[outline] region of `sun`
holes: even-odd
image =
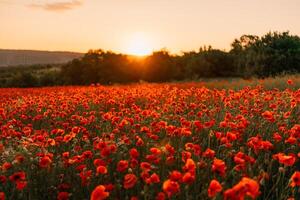
[[[145,56],[151,54],[153,50],[151,46],[151,42],[150,42],[149,38],[148,38],[143,34],[136,34],[131,37],[128,42],[128,46],[126,52],[127,53],[131,55],[141,56]]]

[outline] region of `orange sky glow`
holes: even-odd
[[[294,0],[209,0],[108,0],[0,0],[0,49],[24,49],[86,52],[90,49],[101,49],[137,55],[145,55],[159,49],[166,48],[172,53],[178,53],[185,51],[198,50],[200,46],[211,45],[216,48],[228,50],[233,39],[245,34],[253,34],[261,36],[269,31],[289,31],[293,34],[300,35],[300,0]]]

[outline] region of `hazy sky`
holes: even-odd
[[[165,47],[175,54],[181,51],[197,50],[200,46],[210,44],[214,47],[228,50],[233,39],[244,34],[255,34],[260,36],[271,30],[284,31],[288,30],[293,34],[300,35],[300,0],[0,0],[0,48],[18,49],[63,50],[85,52],[89,49],[99,48],[126,53],[130,53],[139,48],[158,49]]]

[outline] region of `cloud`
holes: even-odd
[[[80,0],[69,0],[71,1],[66,1],[50,3],[40,4],[29,4],[28,6],[32,8],[45,9],[43,10],[58,12],[69,10],[73,9],[82,5],[84,3]]]

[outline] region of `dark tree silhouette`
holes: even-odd
[[[0,81],[1,87],[24,87],[45,86],[65,84],[66,85],[88,85],[92,83],[110,84],[115,83],[124,83],[137,82],[141,80],[152,82],[161,82],[179,80],[195,80],[205,77],[243,77],[248,78],[254,76],[262,77],[275,76],[284,73],[300,73],[300,38],[287,32],[270,32],[261,37],[253,35],[242,35],[239,39],[235,39],[232,44],[229,52],[224,51],[205,46],[200,48],[199,51],[183,52],[182,55],[172,55],[165,49],[154,52],[150,55],[143,58],[114,53],[110,51],[96,50],[91,50],[81,58],[75,59],[59,68],[60,70],[51,71],[52,67],[50,65],[44,66],[38,66],[0,69]]]

